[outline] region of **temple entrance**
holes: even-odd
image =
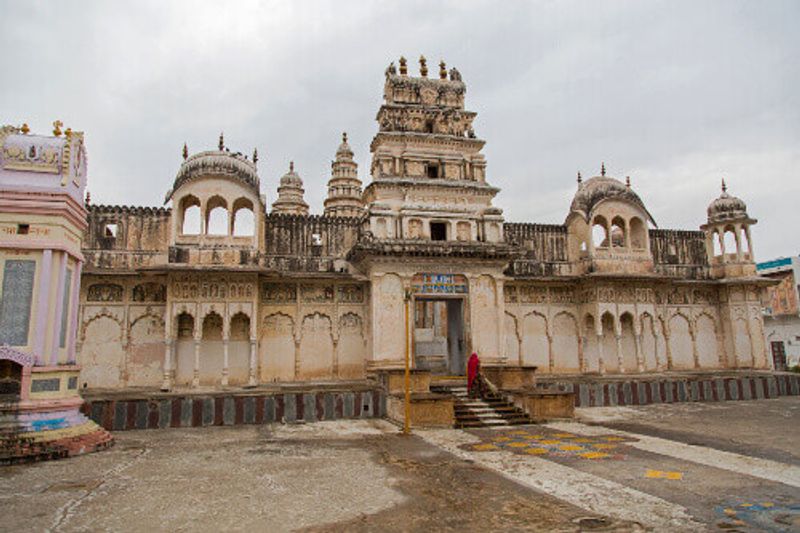
[[[417,297],[414,302],[414,352],[416,368],[428,370],[435,374],[446,375],[464,375],[466,364],[464,329],[464,300],[460,298],[437,298]]]

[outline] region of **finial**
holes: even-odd
[[[427,77],[428,71],[428,69],[426,63],[426,58],[422,54],[419,59],[420,67],[420,73],[422,77]]]
[[[400,67],[399,69],[400,75],[405,76],[407,75],[407,61],[405,57],[401,56],[399,60]]]
[[[582,183],[582,176],[580,171],[578,171],[577,176],[577,182],[579,185],[579,187]]]
[[[441,60],[439,64],[440,69],[439,73],[440,79],[445,80],[447,79],[447,74],[446,65],[444,61],[445,60]]]
[[[604,163],[605,162],[601,163],[601,176],[605,176],[606,175],[606,171]]]
[[[57,137],[61,135],[62,133],[61,129],[59,129],[63,126],[63,122],[59,120],[57,120],[53,122],[53,127],[54,127],[53,131],[53,135]]]
[[[292,161],[290,161],[290,165],[289,168],[290,172],[294,172],[294,162]]]
[[[725,193],[727,192],[727,186],[724,178],[722,178],[721,185],[722,192]]]
[[[219,137],[218,146],[219,151],[223,151],[224,149],[224,139],[223,132],[221,132]]]
[[[91,198],[90,193],[87,189],[85,197],[85,205],[89,205]]]
[[[188,147],[186,143],[186,141],[183,146],[182,155],[183,159],[186,160],[188,159]]]
[[[347,133],[345,132],[343,132],[342,137],[342,142],[345,143],[347,142]]]
[[[68,127],[64,132],[65,135],[67,139],[71,139],[73,133],[70,127]]]
[[[254,150],[252,158],[254,164],[256,164],[258,161],[258,153],[257,148],[254,148]]]
[[[631,186],[630,176],[626,176],[626,187],[628,188],[632,187]]]
[[[20,129],[21,133],[26,135],[29,133],[30,129],[27,123],[23,123]]]

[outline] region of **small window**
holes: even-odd
[[[29,232],[30,227],[29,224],[18,224],[17,229],[17,234],[22,235],[27,235]]]
[[[115,223],[111,224],[106,224],[104,230],[104,236],[108,238],[115,238],[117,235],[118,227],[119,226]]]
[[[434,129],[434,124],[432,120],[427,120],[425,123],[425,132],[428,133],[433,133]]]
[[[426,174],[428,178],[433,179],[439,179],[439,165],[430,163],[426,165]]]
[[[316,233],[312,235],[312,245],[316,246],[320,246],[322,245],[321,236],[320,234]]]
[[[446,223],[442,222],[431,222],[430,224],[431,240],[438,241],[443,241],[447,240],[447,227]]]

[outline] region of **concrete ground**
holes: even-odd
[[[280,531],[523,531],[800,531],[800,397],[750,402],[657,405],[641,407],[579,409],[577,421],[490,430],[418,430],[413,437],[397,436],[397,428],[383,421],[340,421],[311,424],[130,431],[116,433],[117,443],[112,450],[66,460],[0,468],[0,531],[217,531],[221,530]]]

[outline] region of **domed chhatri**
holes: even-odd
[[[579,175],[579,187],[572,201],[570,208],[570,215],[574,213],[579,214],[588,221],[595,207],[602,202],[608,200],[613,200],[631,203],[645,212],[649,220],[655,225],[655,221],[646,208],[640,197],[634,192],[630,186],[614,178],[603,175],[593,177],[583,182]]]
[[[710,203],[707,209],[708,222],[713,223],[737,220],[748,219],[747,209],[744,201],[737,197],[730,195],[727,191],[727,186],[723,178],[721,188],[722,192],[720,196]]]
[[[259,180],[255,163],[239,152],[234,153],[224,150],[205,151],[186,157],[177,174],[172,189],[167,193],[166,200],[167,202],[178,189],[188,182],[205,177],[219,177],[237,180],[248,187],[255,195],[259,195]]]
[[[278,197],[273,204],[273,214],[283,214],[306,215],[309,213],[309,206],[303,199],[304,192],[302,178],[294,171],[294,162],[290,162],[289,171],[281,177],[278,189]]]

